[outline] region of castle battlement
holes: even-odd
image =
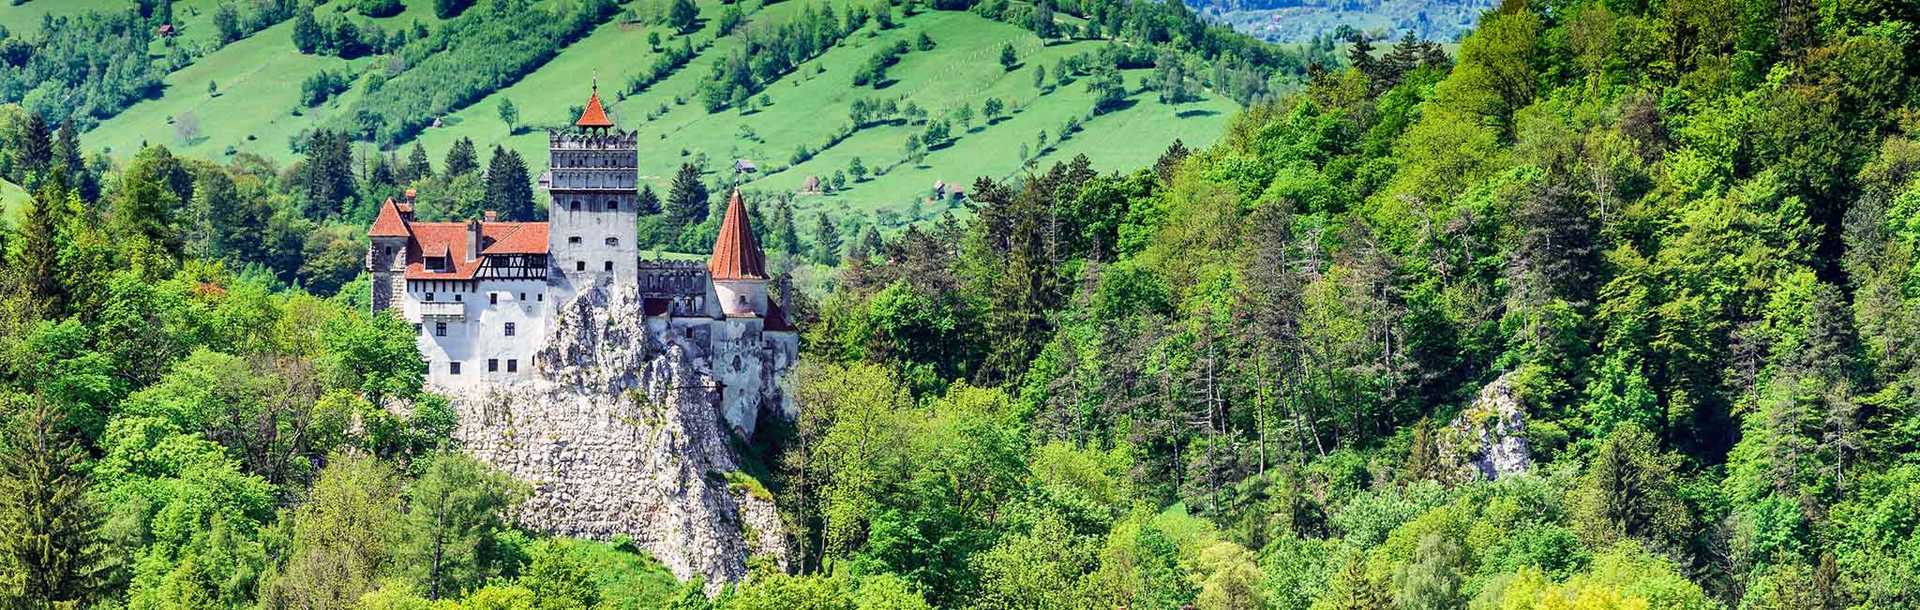
[[[590,290],[617,290],[631,297],[612,301],[637,304],[651,332],[700,349],[722,388],[718,411],[737,432],[749,437],[762,408],[789,414],[778,380],[797,358],[797,336],[781,305],[768,299],[769,277],[738,192],[733,193],[710,261],[642,260],[638,250],[638,172],[636,135],[616,129],[595,92],[572,131],[550,133],[550,166],[542,185],[553,195],[546,222],[499,221],[489,211],[484,220],[447,223],[414,222],[411,200],[385,202],[371,230],[366,266],[374,282],[372,309],[390,311],[414,323],[422,356],[428,364],[428,383],[458,392],[539,376],[534,359],[561,307]]]
[[[586,133],[570,130],[549,130],[549,147],[553,150],[607,150],[630,149],[637,147],[637,132],[632,131],[610,130],[604,133]]]

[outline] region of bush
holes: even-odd
[[[359,0],[356,7],[360,14],[368,17],[377,18],[391,17],[400,13],[405,10],[405,5],[399,0]]]

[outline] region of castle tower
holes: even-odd
[[[556,300],[563,302],[600,278],[611,276],[615,283],[631,287],[637,274],[637,150],[635,133],[618,131],[597,97],[597,84],[573,130],[549,131],[550,155],[548,189],[552,198],[549,216],[550,283],[554,286]]]
[[[371,308],[374,312],[397,308],[396,295],[404,294],[406,289],[404,275],[406,266],[408,243],[411,237],[412,205],[412,192],[410,188],[404,201],[386,200],[382,205],[375,221],[369,231],[370,245],[364,266],[371,276]]]
[[[726,317],[763,317],[768,311],[767,289],[770,277],[766,271],[764,255],[752,231],[749,215],[742,201],[739,191],[735,189],[730,195],[729,202],[708,266],[718,305]]]

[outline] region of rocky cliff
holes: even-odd
[[[673,338],[650,333],[631,295],[596,287],[565,303],[534,363],[534,380],[473,389],[451,396],[460,418],[455,437],[464,450],[534,485],[535,492],[516,518],[534,530],[605,540],[622,534],[663,562],[679,578],[704,577],[711,590],[744,575],[749,555],[767,555],[784,568],[788,560],[785,531],[770,500],[728,483],[727,474],[740,467],[717,409],[718,387],[697,347]]]
[[[1526,406],[1515,390],[1515,373],[1509,372],[1483,387],[1474,402],[1450,423],[1442,435],[1440,445],[1442,463],[1458,473],[1460,479],[1494,480],[1523,473],[1532,468],[1531,450],[1524,435],[1526,427]]]

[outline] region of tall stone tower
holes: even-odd
[[[399,295],[404,295],[406,289],[404,276],[408,258],[408,245],[411,235],[409,224],[412,220],[413,192],[410,188],[402,201],[386,200],[382,205],[375,222],[369,230],[370,245],[365,266],[372,279],[371,309],[376,312],[396,307]]]
[[[597,95],[597,84],[573,130],[550,131],[549,191],[553,200],[549,212],[550,279],[557,302],[563,302],[603,277],[611,276],[617,284],[631,288],[637,274],[637,150],[635,133],[619,131],[607,115]]]

